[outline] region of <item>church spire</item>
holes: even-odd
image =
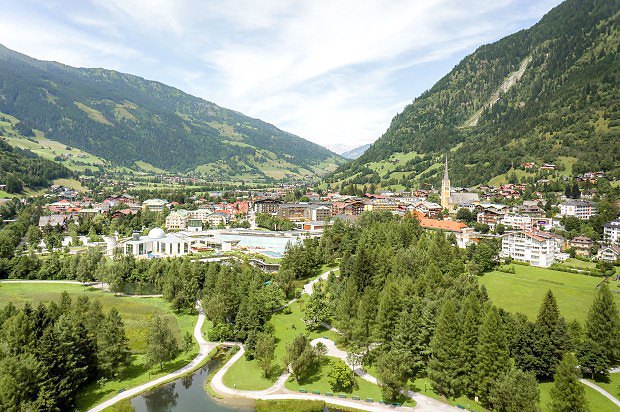
[[[445,167],[443,180],[445,181],[449,181],[448,166],[448,160],[447,155],[446,153],[445,160]]]

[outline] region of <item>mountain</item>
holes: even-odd
[[[366,145],[361,146],[347,151],[340,154],[340,155],[346,159],[356,159],[362,155],[370,146],[370,144],[366,144]]]
[[[508,177],[534,182],[541,174],[520,168],[523,162],[552,163],[558,165],[556,173],[567,176],[600,169],[615,177],[619,177],[620,125],[620,64],[618,57],[620,38],[618,27],[620,12],[617,0],[568,0],[547,13],[537,24],[491,44],[482,46],[461,61],[455,68],[393,118],[388,130],[358,159],[342,166],[326,180],[331,186],[347,184],[375,184],[410,187],[424,183],[437,185],[441,178],[443,157],[448,154],[452,182],[457,186],[475,185],[491,181],[500,182]]]
[[[188,94],[158,82],[111,70],[70,67],[59,63],[40,61],[0,46],[0,112],[17,119],[20,136],[27,138],[43,138],[73,147],[117,165],[138,169],[167,170],[177,172],[194,172],[223,177],[269,179],[312,177],[324,171],[332,171],[343,160],[325,148],[279,129],[272,125]]]

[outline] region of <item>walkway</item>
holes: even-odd
[[[337,348],[336,344],[331,339],[323,338],[316,338],[310,342],[314,346],[320,342],[327,348],[327,356],[335,357],[342,360],[359,376],[363,379],[373,384],[378,385],[378,381],[377,378],[369,374],[361,367],[354,368],[347,360],[347,352]],[[459,409],[450,405],[421,394],[408,390],[404,390],[400,393],[416,401],[416,407],[411,409],[425,411],[459,411]]]
[[[607,398],[620,408],[620,401],[608,392],[602,388],[595,384],[585,379],[580,379],[580,382],[593,389],[597,391]]]
[[[217,347],[220,343],[207,342],[202,335],[202,327],[205,320],[205,315],[201,305],[198,301],[196,307],[199,313],[198,319],[194,329],[194,336],[200,347],[198,355],[188,364],[176,371],[156,379],[134,388],[127,390],[104,402],[90,409],[89,412],[97,412],[102,411],[106,408],[124,399],[130,398],[166,382],[177,378],[193,370],[206,360],[210,352]]]

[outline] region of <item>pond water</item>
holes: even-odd
[[[233,406],[224,404],[213,399],[205,390],[205,384],[210,371],[218,365],[221,360],[220,358],[216,358],[206,363],[202,368],[192,374],[181,378],[135,397],[131,399],[131,403],[136,412],[243,412],[254,411],[254,408],[246,406]]]

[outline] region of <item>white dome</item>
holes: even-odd
[[[165,237],[165,233],[163,229],[159,228],[153,228],[155,229],[151,229],[148,234],[149,239],[155,240],[164,238]]]

